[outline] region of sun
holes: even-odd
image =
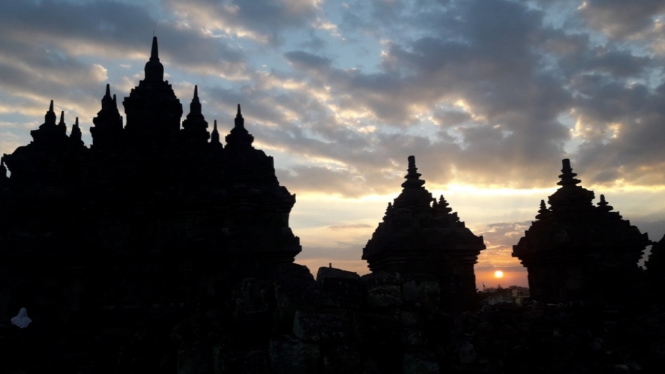
[[[504,274],[503,271],[498,270],[494,272],[495,279],[496,278],[502,278]]]

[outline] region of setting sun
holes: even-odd
[[[502,278],[504,274],[503,275],[503,271],[498,270],[494,272],[495,279],[496,278]]]

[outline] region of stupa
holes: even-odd
[[[643,234],[610,206],[602,194],[596,206],[592,204],[594,192],[579,186],[580,181],[573,172],[568,159],[564,159],[559,189],[548,198],[549,209],[542,200],[536,220],[513,248],[513,257],[517,257],[528,270],[528,275],[531,298],[540,302],[557,303],[577,301],[595,303],[620,303],[630,301],[636,294],[640,285],[640,270],[637,264],[646,245],[650,244],[647,233]]]
[[[384,217],[363,250],[362,258],[368,261],[369,267],[373,272],[380,271],[396,272],[401,274],[414,273],[422,273],[436,276],[441,284],[442,308],[452,312],[460,312],[468,309],[473,302],[476,290],[474,267],[481,250],[485,249],[482,236],[477,236],[472,233],[452,210],[442,195],[436,200],[424,186],[425,181],[421,179],[417,169],[414,156],[408,156],[408,170],[401,194],[393,202],[389,203]]]
[[[266,275],[275,264],[292,262],[301,249],[298,239],[289,228],[289,215],[296,198],[277,181],[272,157],[255,148],[238,104],[234,127],[222,145],[216,122],[211,135],[203,115],[198,87],[194,87],[189,113],[181,125],[182,105],[164,75],[156,36],[152,42],[150,59],[145,66],[145,76],[123,101],[126,117],[125,126],[111,87],[106,85],[99,111],[90,130],[93,141],[89,148],[83,144],[78,118],[68,136],[64,112],[57,118],[52,100],[41,127],[31,132],[34,141],[2,157],[0,171],[0,315],[14,315],[22,307],[28,308],[34,320],[64,328],[71,322],[80,325],[84,319],[101,326],[117,323],[125,329],[140,318],[119,317],[130,309],[134,315],[151,313],[195,299],[213,298],[224,291],[227,283],[241,277]]]

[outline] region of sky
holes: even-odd
[[[241,103],[247,129],[256,137],[254,145],[274,157],[278,180],[298,197],[289,222],[304,248],[296,260],[316,273],[319,266],[332,266],[365,274],[368,270],[361,251],[384,214],[387,205],[400,193],[408,156],[414,154],[426,188],[436,196],[443,194],[471,231],[484,237],[487,248],[481,253],[476,269],[478,285],[526,285],[526,270],[509,254],[536,216],[540,201],[555,192],[562,159],[569,158],[583,186],[605,196],[612,206],[655,241],[665,234],[665,1],[655,0],[550,1],[454,0],[187,0],[104,1],[89,0],[0,1],[0,153],[10,153],[31,140],[28,132],[41,124],[51,99],[57,110],[64,110],[68,126],[79,116],[85,144],[91,144],[89,130],[108,82],[121,101],[142,78],[153,34],[159,38],[160,59],[186,114],[196,84],[207,122],[217,119],[221,135],[232,129],[236,103]],[[505,271],[502,279],[492,277],[496,269]]]

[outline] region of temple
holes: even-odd
[[[541,204],[536,220],[512,252],[528,268],[531,293],[538,302],[523,308],[504,302],[479,306],[473,268],[484,245],[483,237],[472,234],[442,196],[436,200],[426,188],[411,155],[400,195],[392,202],[362,253],[372,273],[363,275],[329,266],[319,268],[315,278],[307,267],[293,262],[302,246],[288,225],[295,198],[276,178],[273,159],[257,148],[238,104],[232,129],[223,139],[215,121],[206,121],[198,86],[194,86],[187,116],[165,76],[155,37],[143,80],[122,100],[124,119],[110,84],[101,92],[101,108],[91,122],[92,145],[85,146],[79,121],[56,111],[51,100],[42,125],[30,132],[33,141],[0,158],[0,373],[170,373],[187,374],[270,373],[309,374],[332,373],[492,373],[627,372],[643,366],[646,372],[662,372],[665,365],[662,308],[631,320],[614,308],[603,314],[597,304],[620,302],[630,306],[642,275],[636,264],[649,239],[611,208],[602,194],[597,206],[592,205],[594,194],[581,186],[565,159],[559,190]],[[647,277],[656,295],[664,296],[665,239],[661,240],[647,264]],[[586,301],[565,306],[547,306],[566,301]]]
[[[0,257],[0,314],[7,316],[23,306],[40,321],[65,326],[75,322],[80,327],[83,316],[91,323],[129,329],[142,313],[155,313],[188,300],[212,298],[225,292],[230,280],[266,274],[277,264],[290,263],[301,250],[299,240],[289,228],[289,215],[296,198],[277,181],[272,158],[252,146],[253,138],[246,129],[239,104],[234,127],[226,138],[226,147],[221,142],[216,123],[210,135],[195,86],[187,117],[179,128],[183,109],[170,84],[163,80],[164,69],[159,59],[157,40],[155,36],[149,61],[145,66],[145,76],[123,101],[126,117],[125,126],[119,111],[116,96],[107,84],[91,133],[93,141],[89,148],[83,145],[78,119],[69,132],[64,112],[58,117],[51,102],[43,124],[31,132],[33,141],[2,157],[0,169]]]
[[[414,156],[409,156],[407,173],[401,194],[393,202],[389,203],[383,220],[379,225],[363,250],[363,259],[367,260],[369,267],[373,272],[380,271],[396,272],[401,274],[414,273],[428,274],[437,277],[441,285],[442,305],[446,311],[461,312],[470,308],[474,299],[476,291],[475,276],[473,267],[481,250],[485,249],[482,236],[475,236],[465,225],[452,210],[442,195],[437,201],[424,186],[425,181],[420,179],[421,174],[417,173],[417,169]]]
[[[625,303],[636,297],[640,286],[640,270],[637,265],[644,249],[650,242],[646,233],[642,234],[637,227],[633,226],[611,207],[602,194],[596,206],[592,204],[595,193],[578,185],[580,181],[573,172],[568,159],[564,159],[559,189],[548,198],[549,209],[542,200],[536,220],[513,248],[513,257],[517,257],[528,270],[528,277],[531,296],[534,300],[551,303],[578,301],[593,303]]]

